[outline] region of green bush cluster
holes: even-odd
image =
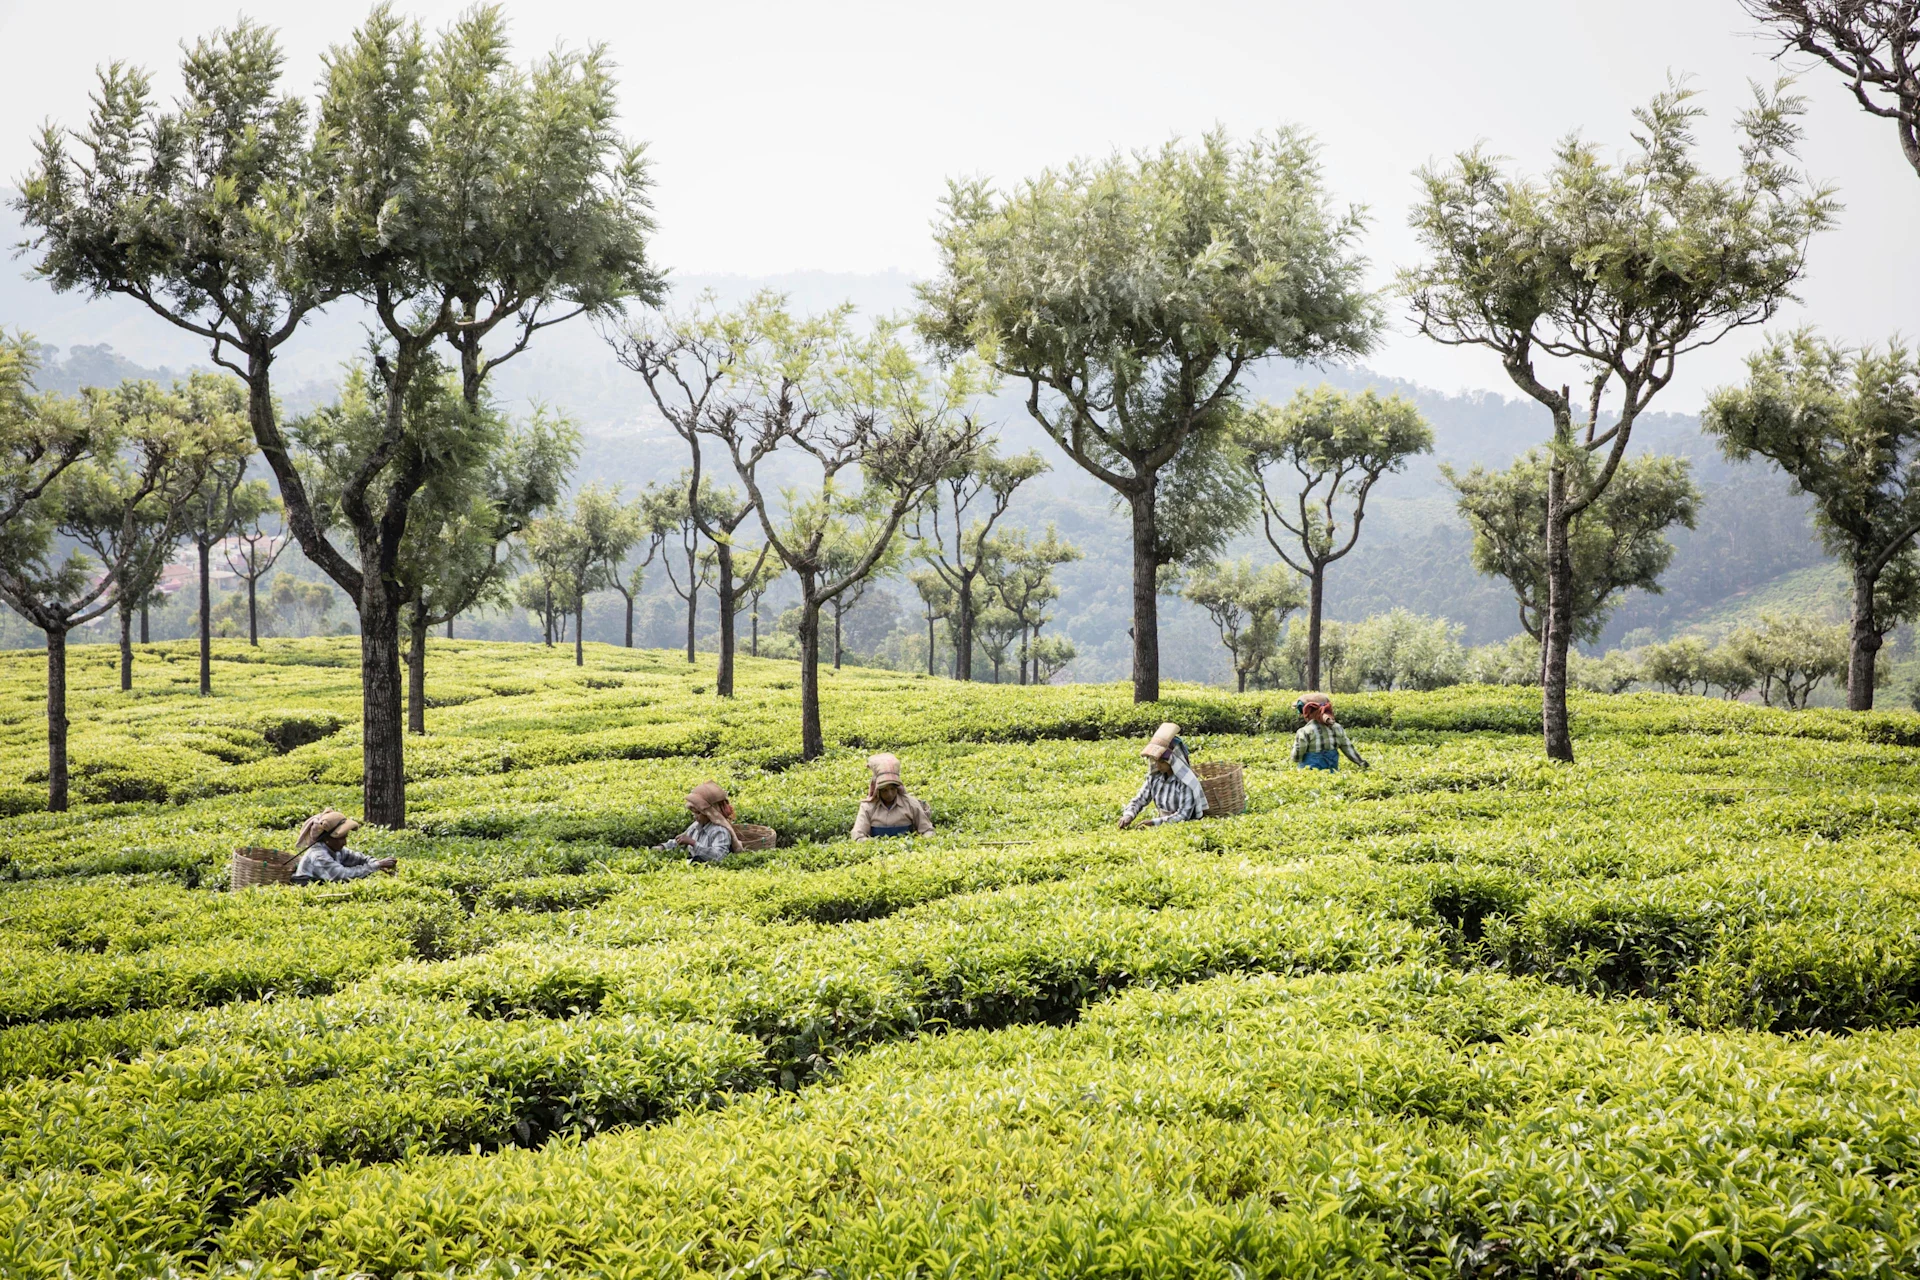
[[[335,886],[222,892],[235,845],[280,845],[323,804],[352,808],[359,759],[349,640],[264,644],[211,702],[181,691],[120,701],[107,662],[76,673],[76,745],[142,783],[64,814],[0,807],[0,1272],[7,1277],[896,1274],[1327,1275],[1901,1275],[1920,1268],[1912,1198],[1920,994],[1913,770],[1920,715],[1795,713],[1672,694],[1575,697],[1580,765],[1541,761],[1534,695],[1505,687],[1341,696],[1337,705],[1375,768],[1324,775],[1291,765],[1292,696],[1181,689],[1145,708],[1114,687],[994,688],[851,670],[825,677],[829,754],[798,762],[789,665],[746,660],[733,704],[694,692],[712,676],[676,656],[591,647],[586,672],[539,648],[451,643],[433,661],[450,697],[410,747],[412,830],[357,832],[355,847],[401,858],[401,874]],[[1118,833],[1112,823],[1140,780],[1139,739],[1171,717],[1201,758],[1241,762],[1252,803],[1240,818]],[[777,827],[781,845],[703,868],[651,848],[683,827],[685,791],[708,777],[728,785],[744,819]],[[939,831],[907,842],[847,840],[869,750],[897,748]],[[0,727],[0,786],[31,787],[32,717]],[[38,672],[0,656],[0,706]]]

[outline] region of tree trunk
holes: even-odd
[[[584,667],[584,591],[576,596],[576,606],[574,623],[576,667]]]
[[[927,675],[931,678],[935,673],[936,635],[935,626],[936,619],[931,617],[927,618],[928,638]]]
[[[1028,665],[1031,652],[1030,635],[1030,629],[1023,626],[1021,632],[1021,643],[1018,684],[1024,687],[1029,683],[1028,674]]]
[[[1849,711],[1870,711],[1873,707],[1876,657],[1883,643],[1875,615],[1874,598],[1877,576],[1858,570],[1854,574],[1849,661],[1847,676],[1847,705]]]
[[[144,597],[139,607],[140,626],[139,631],[139,642],[143,645],[150,643],[149,607]]]
[[[803,761],[818,759],[824,752],[820,713],[818,680],[820,605],[812,596],[812,583],[804,581],[802,611],[800,623],[800,672]]]
[[[1159,667],[1157,613],[1157,543],[1156,490],[1151,480],[1142,490],[1130,495],[1133,544],[1133,668],[1134,702],[1139,703],[1158,701],[1159,696]]]
[[[445,623],[445,638],[450,641],[454,639],[454,618],[450,616]]]
[[[734,656],[737,607],[731,548],[730,543],[717,543],[719,628],[719,653],[716,687],[717,696],[727,698],[734,696]]]
[[[1247,672],[1244,670],[1237,670],[1237,692],[1241,694],[1245,694],[1247,679]]]
[[[973,613],[971,605],[971,590],[972,574],[963,575],[956,598],[954,619],[955,661],[955,679],[971,681],[973,668]]]
[[[836,671],[840,670],[842,665],[842,623],[843,611],[837,600],[833,608],[834,630],[833,666]]]
[[[759,603],[756,599],[753,606],[751,626],[752,630],[751,645],[752,656],[758,658],[759,616]]]
[[[551,585],[543,585],[543,617],[544,639],[546,647],[553,648],[554,640],[554,612]]]
[[[1325,565],[1315,562],[1310,575],[1307,654],[1307,692],[1322,691],[1322,631],[1324,604]]]
[[[1549,466],[1546,540],[1547,578],[1549,595],[1547,615],[1543,625],[1543,741],[1548,759],[1571,763],[1574,759],[1567,706],[1568,653],[1571,634],[1572,572],[1564,463],[1555,459]]]
[[[630,593],[622,592],[625,603],[625,636],[624,643],[626,648],[630,649],[634,648],[634,617],[635,603],[634,596]]]
[[[696,638],[698,586],[697,582],[690,582],[690,587],[686,598],[688,606],[686,638],[686,661],[691,664],[696,662]]]
[[[122,607],[119,611],[120,631],[119,639],[120,659],[120,687],[122,692],[132,692],[133,653],[131,637],[132,612],[128,609]]]
[[[48,791],[48,811],[63,812],[68,808],[69,773],[67,747],[68,734],[66,660],[67,635],[65,631],[47,630],[47,646]]]
[[[408,676],[408,733],[424,736],[425,687],[425,649],[428,628],[425,613],[416,602],[410,614],[410,649],[407,656]]]
[[[399,646],[399,609],[386,584],[374,573],[367,574],[360,603],[363,697],[363,804],[367,823],[398,829],[405,826],[404,741],[402,730],[402,679]]]
[[[199,639],[199,695],[211,696],[210,663],[211,626],[210,619],[210,543],[197,541],[199,576],[199,602],[200,616]]]

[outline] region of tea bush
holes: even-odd
[[[822,675],[829,754],[801,764],[791,667],[743,659],[733,702],[712,698],[707,660],[589,645],[583,670],[561,649],[433,641],[427,736],[408,741],[412,829],[356,832],[354,847],[400,858],[401,873],[340,886],[224,891],[233,847],[286,845],[303,817],[328,803],[353,810],[360,765],[354,640],[217,643],[216,696],[196,697],[188,645],[148,646],[134,697],[119,693],[111,651],[77,648],[72,664],[76,809],[43,812],[38,656],[0,654],[0,1276],[1295,1275],[1896,1275],[1920,1272],[1920,1115],[1919,715],[1798,713],[1669,695],[1575,696],[1579,765],[1545,764],[1528,691],[1482,687],[1340,698],[1371,772],[1307,773],[1291,767],[1292,695],[1180,687],[1142,708],[1121,687],[997,688],[853,669]],[[1121,833],[1112,824],[1140,780],[1139,739],[1171,717],[1202,758],[1240,761],[1251,801],[1243,817]],[[728,785],[743,819],[776,827],[780,846],[704,868],[652,848],[685,826],[684,793],[708,777]],[[846,839],[873,749],[898,749],[939,830],[907,841]]]

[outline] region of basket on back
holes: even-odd
[[[235,849],[231,863],[231,887],[236,890],[270,884],[289,884],[299,855],[266,848],[244,847]]]
[[[735,822],[733,828],[739,841],[741,851],[754,851],[769,850],[775,847],[777,835],[774,829],[758,824]]]
[[[1207,801],[1207,816],[1231,816],[1245,813],[1247,800],[1244,784],[1244,772],[1241,764],[1229,762],[1198,763],[1193,766]]]

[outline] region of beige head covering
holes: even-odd
[[[345,836],[363,825],[334,808],[329,808],[305,820],[296,839],[295,852],[302,852],[319,840],[332,835]]]
[[[872,775],[869,788],[869,799],[876,799],[880,788],[887,785],[892,785],[904,791],[901,773],[901,765],[897,756],[889,753],[879,753],[870,757],[867,763]]]
[[[688,810],[696,814],[711,812],[716,814],[729,800],[726,790],[717,782],[707,781],[695,787],[688,795],[686,803]]]
[[[1141,755],[1149,759],[1160,760],[1166,757],[1179,733],[1179,726],[1172,722],[1163,722],[1155,732],[1147,745],[1143,748]]]

